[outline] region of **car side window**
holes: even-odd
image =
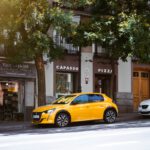
[[[82,95],[78,96],[78,97],[74,99],[73,104],[81,104],[88,103],[88,95]]]
[[[89,98],[89,102],[99,102],[104,101],[104,99],[102,95],[94,94],[89,94],[88,96]]]

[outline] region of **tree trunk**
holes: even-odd
[[[45,70],[43,56],[41,53],[40,55],[36,55],[35,59],[35,63],[37,72],[38,84],[38,106],[41,106],[46,104],[46,96],[45,92],[46,94],[45,81]]]
[[[110,94],[113,99],[114,101],[115,99],[115,91],[116,93],[115,84],[116,84],[115,75],[116,70],[115,67],[115,61],[112,57],[111,62],[112,73],[111,78],[111,86],[110,90],[111,88]]]

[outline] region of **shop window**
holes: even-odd
[[[73,75],[70,73],[57,73],[56,76],[56,97],[59,97],[61,94],[61,96],[64,95],[69,94],[73,92]]]
[[[1,108],[3,111],[3,119],[8,120],[12,120],[14,118],[14,114],[18,112],[18,82],[5,81],[1,81],[0,84],[0,104]]]

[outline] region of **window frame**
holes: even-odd
[[[100,97],[102,99],[96,100],[92,100],[88,99],[89,103],[90,103],[103,102],[104,100],[104,98],[101,94],[88,94],[89,98],[90,96],[91,95],[95,96],[95,95]]]
[[[103,96],[100,94],[82,94],[84,95],[80,95],[75,98],[71,103],[71,105],[83,104],[92,103],[103,102],[105,100]],[[79,103],[80,102],[75,102],[76,99],[82,96],[87,96],[88,99],[87,102],[83,102]],[[101,97],[101,99],[99,100],[97,100],[93,101],[95,100],[91,101],[90,100],[89,98],[90,96],[91,95],[95,96],[94,95]]]

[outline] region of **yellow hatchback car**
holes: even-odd
[[[32,124],[36,125],[39,124],[54,124],[58,126],[59,127],[64,127],[69,125],[70,123],[75,122],[86,121],[95,120],[99,120],[103,119],[106,123],[111,123],[115,122],[118,112],[117,104],[113,103],[112,99],[105,95],[106,94],[94,93],[76,93],[74,94],[73,94],[61,97],[55,101],[50,105],[42,106],[37,108],[33,110],[32,117]]]

